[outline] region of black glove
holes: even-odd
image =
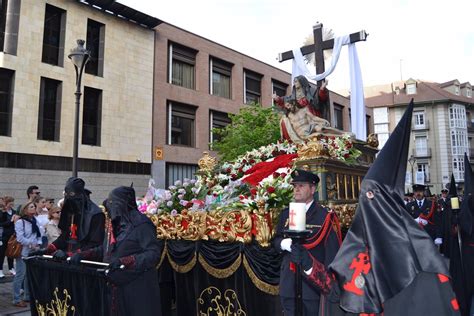
[[[295,263],[296,264],[301,264],[302,269],[305,271],[309,270],[312,266],[312,259],[309,254],[306,248],[299,244],[292,244],[291,249],[291,262]]]
[[[66,252],[65,252],[62,250],[57,250],[53,255],[53,259],[60,261],[62,261],[66,260],[68,256],[67,256]]]
[[[76,265],[80,264],[80,262],[83,258],[82,259],[82,254],[80,253],[75,253],[73,256],[72,255],[68,261],[68,263]]]
[[[110,263],[109,262],[108,270],[111,271],[119,270],[120,268],[123,264],[120,260],[121,259],[115,259],[115,260]]]
[[[46,254],[47,250],[46,252],[46,249],[40,249],[29,253],[29,256],[41,256],[45,254]]]

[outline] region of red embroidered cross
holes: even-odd
[[[359,253],[356,258],[353,258],[352,262],[349,268],[354,270],[351,281],[344,284],[344,289],[357,295],[362,296],[364,292],[360,289],[365,285],[365,280],[359,278],[363,278],[361,274],[367,275],[371,268],[371,266],[368,253],[366,252],[364,253]]]
[[[290,215],[290,219],[289,226],[293,226],[295,225],[294,220],[294,215],[296,215],[296,212],[294,210],[290,210],[289,215]]]

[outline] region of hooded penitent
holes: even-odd
[[[106,208],[112,223],[114,238],[117,242],[123,240],[128,233],[135,227],[150,221],[147,217],[139,212],[137,206],[136,201],[135,190],[131,187],[122,186],[111,191],[106,201]]]
[[[431,310],[424,307],[432,302],[418,302],[419,306],[411,304],[400,304],[393,306],[387,301],[402,294],[405,289],[410,288],[410,291],[428,293],[438,285],[446,286],[451,295],[440,313],[444,315],[450,315],[456,311],[449,300],[454,298],[448,282],[448,268],[428,234],[422,230],[405,209],[403,197],[413,106],[412,101],[387,142],[364,178],[361,187],[358,206],[353,223],[339,251],[330,267],[335,274],[340,290],[340,307],[348,312],[359,313],[380,313],[385,310],[385,315],[416,315]],[[437,299],[439,292],[433,293],[433,299]]]
[[[85,186],[85,182],[80,178],[72,177],[67,180],[64,191],[65,191],[64,205],[63,206],[59,224],[59,228],[63,231],[67,231],[71,228],[71,224],[77,225],[77,239],[80,243],[87,236],[90,230],[91,221],[93,216],[102,212],[99,207],[90,201],[86,193]]]

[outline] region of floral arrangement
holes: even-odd
[[[218,166],[214,170],[199,174],[196,180],[185,179],[181,181],[177,181],[166,190],[153,188],[153,183],[149,183],[149,189],[145,197],[137,201],[139,210],[144,213],[155,214],[167,213],[175,216],[185,210],[195,211],[228,210],[245,209],[252,210],[264,208],[266,210],[281,209],[287,206],[293,197],[293,188],[291,184],[292,161],[297,157],[297,145],[284,141],[261,147],[248,152],[232,162],[225,162]],[[331,158],[343,161],[349,164],[355,163],[361,152],[355,148],[349,135],[340,137],[326,136],[318,136],[318,141],[322,142],[328,149]],[[256,180],[251,172],[271,170]],[[249,180],[253,177],[253,181]]]
[[[357,158],[361,155],[361,151],[355,148],[352,141],[351,136],[347,134],[339,137],[319,135],[317,138],[320,142],[328,148],[330,157],[335,159],[340,160],[348,164],[354,164],[357,162]]]

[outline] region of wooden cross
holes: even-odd
[[[316,74],[320,74],[325,71],[324,58],[324,50],[332,49],[334,46],[334,39],[331,39],[323,41],[322,36],[322,30],[323,24],[318,22],[313,28],[314,44],[301,47],[300,49],[303,56],[308,54],[315,53]],[[362,31],[355,33],[350,34],[350,43],[361,41],[365,41],[368,35],[363,29]],[[278,55],[279,62],[282,62],[294,58],[292,51],[286,51]],[[317,82],[317,86],[320,87],[322,83],[322,80]]]

